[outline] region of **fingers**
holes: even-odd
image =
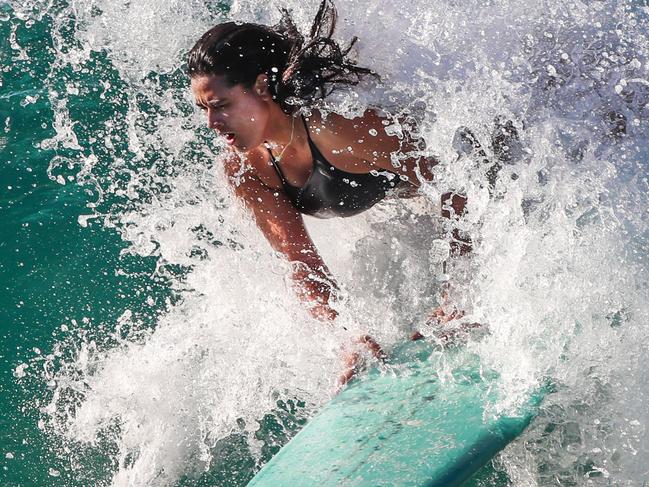
[[[440,324],[447,323],[453,320],[462,318],[465,314],[465,312],[453,307],[450,310],[443,304],[432,311],[429,315],[429,320],[433,320]]]
[[[348,352],[343,357],[344,370],[338,378],[338,383],[339,389],[343,386],[347,384],[356,374],[360,358],[360,354],[357,352]]]
[[[341,387],[345,385],[354,377],[356,373],[356,369],[354,368],[348,368],[339,376],[338,381],[338,387],[339,385],[338,391]]]
[[[362,361],[362,354],[357,350],[353,350],[343,354],[343,362],[344,370],[338,378],[338,390],[349,382],[357,373]],[[362,335],[354,341],[355,344],[364,345],[372,354],[377,360],[385,360],[387,356],[380,345],[369,335]]]
[[[416,341],[425,338],[423,334],[422,335],[419,331],[415,331],[411,333],[409,337],[411,341]]]
[[[386,357],[386,355],[379,344],[369,335],[363,335],[356,341],[359,343],[364,344],[374,357],[380,360],[384,360]]]

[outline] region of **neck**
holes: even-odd
[[[290,115],[281,110],[278,105],[272,108],[271,116],[264,137],[266,142],[275,149],[284,150],[289,144],[293,145],[297,142],[301,142],[305,139],[302,124],[298,114]]]

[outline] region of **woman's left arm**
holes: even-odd
[[[406,131],[399,132],[401,136],[386,133],[386,128],[393,122],[368,109],[362,117],[341,122],[346,125],[344,134],[348,134],[348,143],[354,155],[363,159],[372,165],[407,177],[409,183],[418,188],[422,181],[433,181],[432,168],[440,162],[434,158],[419,155],[425,146],[423,141],[413,140]],[[448,192],[441,195],[441,216],[454,222],[464,214],[467,200],[464,195],[454,192]],[[448,302],[448,297],[444,291],[441,304],[431,312],[428,319],[441,323],[462,317],[464,313]],[[472,250],[471,239],[467,236],[461,235],[456,226],[452,224],[450,232],[451,255],[462,255]],[[391,162],[396,154],[400,164],[395,165]]]
[[[337,117],[335,122],[338,132],[343,135],[347,144],[354,156],[365,161],[375,168],[391,171],[405,177],[409,183],[416,187],[420,186],[421,180],[432,181],[433,177],[432,169],[440,161],[430,156],[426,157],[420,154],[424,142],[413,138],[407,131],[402,131],[400,127],[395,127],[394,133],[389,133],[385,130],[394,124],[393,120],[380,116],[375,110],[367,110],[362,116],[354,119],[347,119],[343,117]],[[398,161],[397,165],[393,164],[393,160]]]
[[[405,177],[410,184],[417,188],[421,185],[421,181],[434,181],[432,169],[440,162],[433,157],[420,155],[425,146],[425,141],[413,139],[409,133],[396,128],[394,132],[398,131],[399,135],[387,132],[386,128],[393,124],[391,120],[381,116],[373,110],[367,110],[363,116],[353,119],[338,117],[335,123],[340,134],[344,134],[345,141],[353,154],[358,158],[362,159],[373,167],[390,171]],[[464,195],[454,192],[447,192],[441,196],[442,216],[452,221],[456,220],[464,214],[467,200]],[[453,254],[458,255],[465,254],[471,250],[471,243],[469,238],[462,236],[457,229],[453,229],[451,246]],[[393,158],[398,164],[393,164]]]

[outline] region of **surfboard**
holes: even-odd
[[[503,397],[499,373],[482,367],[479,357],[460,345],[444,349],[433,343],[422,340],[404,344],[395,349],[386,363],[375,367],[352,382],[334,398],[286,445],[262,468],[248,485],[253,487],[270,486],[308,487],[317,486],[402,486],[452,487],[463,484],[510,442],[520,435],[535,416],[545,393],[544,388],[537,388],[504,412],[499,412]]]

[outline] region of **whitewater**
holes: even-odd
[[[39,97],[50,104],[53,135],[34,139],[33,146],[56,153],[42,170],[58,185],[79,185],[88,199],[76,222],[81,229],[105,228],[120,234],[124,262],[135,255],[155,260],[153,269],[117,263],[112,272],[140,275],[146,305],[161,309],[155,324],[142,324],[138,309],[124,308],[118,320],[100,325],[80,313],[68,322],[49,348],[14,366],[15,382],[34,380],[43,384],[42,394],[25,404],[38,412],[40,433],[48,439],[72,480],[99,469],[102,486],[243,485],[273,452],[335,394],[341,351],[358,335],[368,333],[389,350],[416,329],[427,335],[433,331],[425,316],[439,303],[442,286],[472,322],[487,323],[491,333],[466,345],[502,375],[506,409],[524,399],[524,392],[550,379],[554,385],[533,425],[497,457],[493,466],[507,475],[501,486],[642,486],[649,477],[649,379],[642,366],[649,350],[649,36],[649,8],[637,1],[565,1],[521,2],[502,0],[383,2],[339,0],[336,38],[343,44],[358,36],[353,56],[382,77],[333,94],[323,108],[351,117],[375,106],[395,120],[389,129],[398,132],[406,122],[427,142],[427,154],[438,159],[434,183],[424,182],[416,199],[386,201],[354,218],[304,221],[342,290],[334,306],[341,315],[332,326],[311,318],[291,291],[289,263],[273,252],[227,184],[220,168],[224,147],[195,108],[183,69],[187,52],[202,33],[217,22],[232,20],[272,24],[280,19],[280,7],[289,8],[302,32],[308,32],[318,1],[231,2],[67,0],[10,2],[2,8],[3,21],[12,24],[11,59],[29,63],[30,57],[14,32],[41,24],[49,41],[47,79]],[[459,127],[469,127],[492,158],[490,144],[496,120],[512,120],[521,136],[516,158],[502,168],[493,194],[484,183],[484,166],[475,158],[458,152],[452,141]],[[440,217],[439,196],[450,189],[465,193],[470,203],[461,227],[474,239],[474,252],[452,261],[444,273],[445,225]],[[95,93],[104,122],[97,124],[92,111],[70,108],[89,93]],[[173,296],[165,301],[147,293],[147,282],[168,281]]]

